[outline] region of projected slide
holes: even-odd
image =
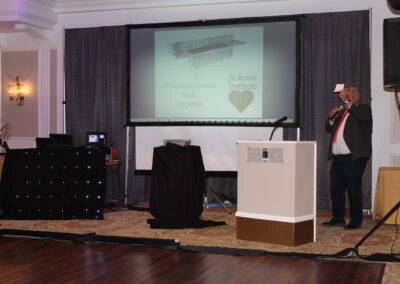
[[[250,126],[271,125],[284,116],[288,118],[283,124],[288,125],[294,123],[297,117],[299,84],[298,79],[301,72],[301,65],[297,58],[299,41],[297,34],[297,20],[286,17],[280,20],[275,18],[255,18],[135,25],[130,28],[130,74],[129,110],[128,125],[243,125]]]
[[[155,117],[166,119],[202,119],[207,120],[253,118],[253,119],[262,118],[263,94],[263,74],[264,34],[262,25],[251,27],[219,28],[210,29],[170,30],[155,31],[154,36],[155,106]]]

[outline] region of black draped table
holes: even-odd
[[[8,218],[13,219],[103,219],[105,186],[106,182],[104,158],[104,151],[98,149],[78,148],[67,147],[69,148],[46,149],[15,149],[7,152],[2,173],[0,189],[0,208]]]
[[[152,176],[151,182],[150,205],[150,212],[155,218],[148,221],[152,228],[171,228],[202,227],[212,225],[220,225],[225,223],[223,222],[204,221],[199,219],[203,210],[203,196],[205,188],[205,173],[200,146],[181,146],[169,143],[165,146],[155,147],[153,153]]]

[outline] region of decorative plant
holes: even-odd
[[[8,121],[5,125],[0,128],[0,146],[4,148],[7,151],[9,148],[7,142],[8,139],[11,135],[11,131],[12,127],[10,123]]]

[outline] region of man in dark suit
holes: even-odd
[[[322,223],[325,226],[343,226],[346,230],[360,228],[362,224],[362,214],[363,204],[361,187],[363,174],[368,160],[371,154],[372,114],[371,107],[367,104],[360,104],[360,98],[358,90],[352,87],[341,91],[339,95],[342,105],[331,110],[325,126],[327,132],[331,133],[331,141],[329,149],[329,159],[332,159],[330,174],[330,189],[332,205],[332,217],[330,221]],[[350,220],[348,224],[345,223],[345,193],[347,189],[350,206]]]

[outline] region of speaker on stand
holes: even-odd
[[[400,10],[400,0],[388,0],[389,3],[392,8],[396,10]]]

